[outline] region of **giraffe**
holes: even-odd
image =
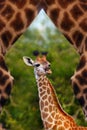
[[[10,97],[11,89],[12,91],[13,82],[13,78],[8,70],[7,66],[4,59],[4,56],[0,54],[0,114],[2,111],[2,109],[4,105],[6,105],[7,102]],[[0,124],[0,130],[6,130],[3,126],[3,124]]]
[[[80,60],[78,65],[74,74],[71,78],[72,87],[74,91],[75,96],[79,102],[82,107],[85,117],[86,121],[87,119],[87,76],[86,62],[87,56],[87,0],[53,0],[45,0],[46,8],[45,10],[47,14],[51,19],[58,29],[61,31],[74,47],[79,54],[80,56]]]
[[[77,50],[77,51],[80,55],[86,51],[87,51],[87,45],[86,47],[87,39],[87,33],[86,35],[87,31],[87,1],[85,0],[61,0],[63,1],[59,0],[45,0],[46,8],[47,6],[46,11],[47,15],[51,18],[53,22],[58,28],[65,36],[70,42]]]
[[[85,0],[68,0],[70,1],[65,0],[61,1],[62,0],[38,0],[40,1],[32,0],[24,0],[26,1],[20,0],[16,0],[18,1],[12,0],[0,0],[0,30],[1,28],[0,34],[0,38],[1,48],[0,46],[1,53],[5,54],[6,52],[17,39],[27,28],[40,11],[41,9],[45,9],[44,10],[54,23],[70,42],[77,50],[79,54],[82,54],[85,50],[86,52],[86,48],[87,34],[86,36],[87,28],[87,1]]]
[[[22,33],[23,35],[23,33],[31,23],[35,17],[39,13],[42,8],[51,19],[56,26],[65,36],[69,41],[76,49],[80,56],[81,57],[84,57],[81,55],[85,55],[86,58],[87,56],[85,52],[87,51],[87,44],[86,46],[87,40],[87,0],[44,0],[4,0],[0,0],[0,53],[1,55],[5,55],[7,51],[15,42]],[[84,95],[86,98],[87,92],[83,93],[83,91],[81,81],[82,81],[81,78],[77,79],[76,76],[75,76],[78,70],[78,67],[82,62],[81,58],[80,58],[80,62],[79,64],[77,67],[76,71],[71,79],[75,95],[83,109],[86,118],[87,116],[87,102],[85,97],[84,99]],[[75,88],[74,82],[79,82],[79,86],[78,84]],[[80,98],[78,95],[76,91],[79,90],[78,93],[80,93]],[[87,84],[85,81],[85,88],[87,88]],[[83,65],[81,68],[81,69],[85,69]],[[84,79],[84,77],[82,74],[82,78]],[[79,71],[81,71],[80,68]]]
[[[76,96],[76,97],[83,108],[83,110],[85,115],[85,119],[87,122],[87,52],[86,52],[81,55],[79,65],[78,65],[75,73],[71,78],[73,88],[74,92],[74,93]]]
[[[60,104],[58,99],[57,98],[54,88],[49,80],[46,75],[49,74],[53,73],[52,72],[50,68],[50,64],[47,60],[45,54],[41,56],[37,56],[36,60],[34,61],[30,58],[26,56],[23,57],[24,63],[29,66],[33,66],[34,68],[34,72],[38,88],[39,97],[39,101],[41,116],[45,130],[67,130],[65,129],[70,130],[87,130],[87,127],[85,127],[77,126],[77,125],[72,117],[65,112],[62,108]]]
[[[13,0],[0,0],[0,46],[1,44],[0,48],[0,52],[5,55],[6,52],[17,39],[26,29],[31,23],[37,14],[38,13],[38,9],[37,9],[39,5],[40,0],[36,1],[38,0],[15,0],[17,1]]]

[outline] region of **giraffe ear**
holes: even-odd
[[[23,58],[24,63],[29,66],[33,66],[34,61],[30,58],[25,56]]]

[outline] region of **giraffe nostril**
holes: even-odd
[[[45,68],[45,71],[48,71],[49,69],[49,67]]]

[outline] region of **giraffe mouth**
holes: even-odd
[[[53,72],[48,68],[45,69],[46,74],[51,74]]]

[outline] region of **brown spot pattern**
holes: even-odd
[[[11,92],[12,84],[9,82],[6,87],[5,90],[5,94],[6,92],[8,96],[9,96]]]
[[[84,106],[85,102],[84,97],[80,97],[79,99],[78,97],[78,100],[81,106]]]
[[[0,85],[4,85],[5,85],[6,81],[10,78],[9,77],[8,75],[2,75],[4,76],[0,77]],[[3,87],[4,86],[2,86],[2,87]]]
[[[77,96],[80,92],[80,90],[78,84],[74,82],[73,85],[74,94]]]
[[[60,4],[62,8],[66,8],[72,3],[76,1],[74,0],[57,0],[58,2],[58,4]]]
[[[80,5],[83,10],[86,11],[87,11],[87,5],[83,3],[80,4]]]
[[[49,106],[47,105],[49,104],[47,100],[45,102],[45,106]]]
[[[83,30],[83,31],[87,32],[87,18],[86,18],[84,19],[83,19],[79,25],[80,25],[80,26]]]
[[[5,47],[8,47],[9,46],[9,42],[12,38],[12,34],[8,31],[4,31],[6,32],[2,33],[1,38],[3,42]]]
[[[58,125],[62,125],[62,122],[59,120],[57,123]]]
[[[5,5],[5,1],[7,0],[0,0],[0,13],[1,11],[4,7]]]
[[[70,19],[68,13],[66,12],[65,11],[63,19],[61,23],[61,28],[65,31],[70,31],[70,29],[74,26],[74,22]]]
[[[7,5],[9,6],[6,6],[6,7],[1,14],[1,15],[7,19],[8,21],[11,17],[12,18],[14,11],[11,6]]]
[[[19,13],[18,12],[14,20],[12,21],[10,25],[12,26],[10,27],[13,27],[15,31],[20,31],[24,28],[24,24],[22,18],[21,19],[21,14]]]
[[[87,3],[87,0],[78,0],[83,3]]]
[[[48,99],[47,98],[47,95],[45,95],[41,98],[44,100]]]
[[[42,112],[42,116],[44,119],[47,118],[48,114],[44,112]]]
[[[24,7],[27,1],[28,0],[8,0],[15,5],[20,9]]]
[[[43,109],[44,105],[44,103],[41,99],[40,105],[41,103],[41,109]]]
[[[48,107],[45,107],[44,110],[46,112],[48,112]]]
[[[29,3],[36,6],[40,1],[41,0],[30,0]]]
[[[2,107],[6,104],[7,100],[5,97],[1,96],[0,103],[0,104]]]
[[[55,116],[55,114],[54,110],[51,114],[51,115],[54,119]],[[58,118],[57,117],[57,119],[58,119]]]
[[[44,91],[40,93],[40,96],[43,96],[45,93],[45,91]]]
[[[35,16],[35,12],[31,9],[27,8],[26,10],[25,8],[25,13],[27,20],[27,25],[29,25],[33,20]]]
[[[76,19],[76,20],[83,15],[83,13],[81,9],[80,9],[78,5],[74,5],[76,6],[73,6],[72,10],[71,8],[71,13],[74,19]]]
[[[0,4],[5,2],[7,0],[0,0]]]
[[[81,84],[83,88],[83,85],[87,84],[87,79],[83,77],[80,75],[76,75],[76,78],[80,84],[80,86]]]
[[[83,34],[78,30],[74,32],[72,36],[73,39],[77,47],[77,48],[81,45],[83,38]]]
[[[87,50],[87,37],[86,37],[85,41],[84,45],[85,43],[85,50]]]
[[[47,89],[47,93],[49,96],[50,92],[50,89],[48,87]]]
[[[83,55],[80,60],[79,65],[77,67],[77,71],[78,71],[84,67],[86,63],[86,57]]]
[[[46,3],[49,5],[51,5],[55,3],[55,0],[46,0]]]
[[[84,69],[82,72],[82,76],[85,78],[87,78],[87,69]]]
[[[61,126],[57,129],[60,130],[65,130],[65,127]]]
[[[53,108],[52,110],[52,105],[49,105],[49,111],[52,112]]]
[[[42,86],[42,83],[40,81],[39,86]],[[42,88],[41,87],[41,89],[42,89]]]
[[[69,124],[69,122],[64,122],[64,125],[66,129],[70,127]]]
[[[55,24],[56,25],[57,25],[57,21],[59,16],[60,10],[59,8],[54,8],[56,9],[52,9],[50,12],[50,17]]]
[[[5,23],[0,19],[0,30],[1,30],[5,27]]]
[[[45,121],[44,124],[45,124],[45,128],[48,129],[53,125]]]
[[[3,73],[0,69],[0,77],[2,77]]]
[[[13,81],[11,76],[8,71],[7,67],[5,63],[4,58],[3,56],[0,56],[0,98],[1,96],[0,101],[0,106],[2,107],[8,102],[9,96],[11,92],[12,84],[13,86]]]
[[[87,89],[86,87],[83,91],[83,93],[87,94]]]
[[[47,121],[51,123],[53,121],[51,117],[49,116],[47,120],[49,120]]]

